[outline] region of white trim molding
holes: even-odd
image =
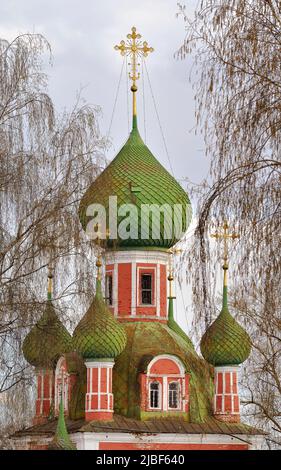
[[[157,299],[156,268],[157,267],[145,266],[138,266],[137,269],[136,283],[135,284],[137,295],[137,307],[146,308],[155,308],[158,307],[156,303]],[[141,291],[141,277],[139,277],[143,274],[152,274],[153,271],[152,295],[153,303],[151,304],[142,304],[141,301],[140,297]],[[140,271],[145,271],[141,274],[140,276]]]
[[[168,265],[169,253],[164,251],[152,250],[124,250],[120,251],[110,251],[105,253],[105,263],[106,265],[118,263],[130,263],[134,262],[139,263],[153,263],[157,264],[158,263]]]
[[[85,364],[86,368],[112,368],[114,365],[114,360],[110,359],[106,359],[103,361],[99,360],[95,361],[93,359],[88,361],[86,359]]]
[[[240,369],[240,366],[238,365],[230,365],[228,366],[215,366],[214,369],[217,372],[236,372],[238,373]]]
[[[217,445],[248,445],[249,450],[260,450],[264,442],[264,435],[234,435],[231,436],[223,434],[173,434],[169,433],[157,434],[137,434],[116,432],[114,433],[94,433],[86,432],[84,433],[74,433],[70,435],[73,442],[75,442],[78,450],[99,450],[99,442],[106,443],[120,443],[120,451],[125,443],[137,444],[141,447],[141,444],[150,444],[150,450],[153,450],[153,444],[178,444]]]
[[[99,450],[99,442],[120,443],[120,451],[123,443],[142,444],[169,444],[210,444],[227,445],[248,444],[250,450],[262,450],[264,443],[265,435],[253,435],[241,434],[232,436],[221,434],[167,434],[147,434],[115,433],[102,433],[78,432],[70,434],[71,441],[75,443],[78,450]],[[11,438],[12,443],[16,450],[28,450],[31,443],[36,443],[40,445],[48,445],[53,438],[46,435],[28,435],[23,437],[17,437]]]

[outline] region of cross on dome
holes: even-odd
[[[134,82],[131,89],[133,92],[137,91],[136,82],[140,77],[140,73],[138,72],[137,67],[141,65],[137,62],[137,58],[142,57],[147,57],[149,53],[154,51],[153,47],[149,47],[147,42],[140,40],[142,36],[136,32],[136,28],[132,26],[131,33],[127,34],[127,41],[122,40],[118,46],[117,44],[114,48],[115,50],[119,50],[122,56],[126,55],[130,57],[133,62],[129,64],[131,67],[131,71],[129,74],[129,78]]]
[[[224,286],[225,284],[226,286],[227,282],[226,272],[228,268],[228,242],[230,239],[232,240],[236,239],[240,237],[240,235],[234,232],[233,233],[229,233],[229,226],[227,222],[228,221],[225,221],[223,227],[223,232],[220,232],[220,234],[217,230],[216,233],[210,235],[211,237],[217,239],[215,240],[219,240],[222,239],[224,244],[223,258],[224,262],[223,266],[224,272]]]
[[[114,49],[120,52],[122,56],[126,56],[130,57],[131,61],[130,65],[131,67],[131,72],[129,72],[129,77],[133,83],[131,87],[131,91],[133,92],[133,116],[136,117],[136,95],[137,87],[136,82],[140,77],[140,72],[137,70],[140,65],[136,59],[149,56],[147,55],[155,50],[151,47],[149,47],[147,41],[141,41],[141,35],[136,32],[136,28],[132,26],[131,33],[127,34],[127,41],[122,40],[119,45],[115,45]]]

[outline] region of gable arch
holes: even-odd
[[[147,376],[156,375],[165,375],[185,377],[185,367],[181,360],[177,356],[166,354],[160,355],[154,357],[150,362],[147,367]]]
[[[186,414],[189,409],[189,375],[186,371],[185,366],[178,356],[167,354],[162,354],[154,357],[145,357],[146,366],[142,365],[142,371],[140,374],[140,406],[142,416],[149,416],[150,412],[158,413],[162,416],[173,415],[181,413]],[[157,383],[157,389],[153,385]]]

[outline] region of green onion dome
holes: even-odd
[[[51,300],[48,299],[45,310],[42,316],[28,334],[24,340],[22,349],[25,359],[32,365],[36,367],[47,368],[53,368],[61,355],[70,351],[72,347],[72,340],[71,336],[59,319]]]
[[[207,362],[215,366],[234,365],[238,365],[244,362],[249,357],[251,350],[251,341],[249,336],[246,332],[231,315],[228,309],[227,298],[227,286],[224,286],[223,297],[223,307],[218,317],[206,331],[201,340],[201,344],[200,345],[202,354]]]
[[[110,239],[111,233],[105,245],[110,248],[145,247],[151,247],[167,249],[176,243],[187,229],[191,220],[191,205],[187,194],[179,184],[157,160],[144,143],[138,131],[136,123],[136,117],[134,117],[133,128],[127,141],[115,158],[91,185],[86,192],[81,201],[79,211],[80,222],[88,234],[87,225],[92,218],[86,215],[87,208],[92,204],[100,204],[106,209],[107,227],[109,226],[109,196],[117,196],[117,208],[125,204],[130,204],[135,206],[138,210],[130,213],[130,221],[134,219],[135,232],[132,238],[124,239],[123,233],[129,230],[126,223],[121,229],[120,223],[128,218],[128,212],[117,216],[116,222],[119,229],[117,240]],[[166,227],[170,227],[165,234],[164,218],[162,213],[160,219],[160,234],[152,233],[152,212],[146,217],[142,217],[143,226],[141,226],[141,208],[143,204],[150,205],[154,204],[160,207],[165,203],[171,212],[172,226],[168,221]],[[147,231],[147,238],[141,237],[141,227]],[[180,226],[181,234],[175,233],[174,226]],[[174,204],[179,205],[175,210]]]
[[[73,334],[73,343],[76,350],[81,353],[84,359],[107,358],[114,358],[122,352],[126,345],[126,334],[123,327],[114,317],[103,300],[101,288],[101,281],[97,278],[96,293],[94,299],[87,312],[77,326]]]

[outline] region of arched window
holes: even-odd
[[[158,412],[163,411],[172,416],[174,412],[188,412],[189,408],[189,374],[186,373],[185,366],[178,357],[167,354],[156,356],[151,360],[145,358],[142,365],[144,368],[139,377],[140,385],[140,406],[142,411],[147,412]]]
[[[171,409],[175,409],[179,408],[179,396],[180,386],[179,382],[171,382],[169,383],[168,392],[168,407]]]
[[[150,383],[149,392],[150,390],[150,408],[157,409],[161,408],[160,395],[160,383],[155,381]]]

